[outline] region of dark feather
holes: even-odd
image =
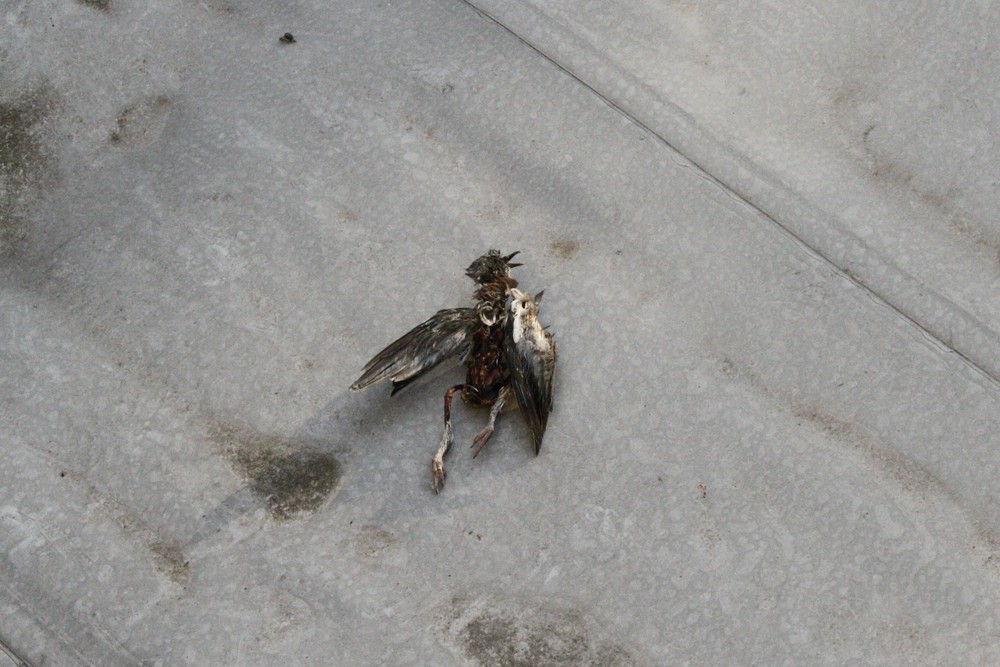
[[[535,453],[539,453],[547,423],[547,419],[552,407],[552,382],[556,357],[555,343],[548,331],[544,334],[551,348],[551,354],[542,354],[529,343],[525,336],[516,344],[512,333],[515,318],[509,316],[505,335],[507,364],[511,379],[511,383],[520,411],[531,429]]]
[[[455,356],[465,357],[471,350],[474,334],[479,325],[479,320],[473,308],[443,309],[395,341],[373,357],[365,366],[358,380],[351,385],[351,390],[359,390],[383,379],[392,380],[394,394],[446,359]]]
[[[422,373],[419,373],[401,381],[391,381],[392,388],[389,396],[394,396],[398,392],[414,381],[419,378]]]

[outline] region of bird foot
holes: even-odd
[[[479,453],[483,450],[490,439],[494,431],[494,427],[487,426],[476,436],[471,446],[475,451],[473,455],[473,458],[477,457]]]
[[[446,474],[443,462],[443,457],[439,458],[436,457],[432,462],[432,482],[431,487],[436,495],[443,487]]]

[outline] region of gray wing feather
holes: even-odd
[[[553,353],[548,356],[539,355],[527,342],[523,336],[519,343],[514,343],[511,331],[514,317],[510,317],[507,325],[506,346],[507,365],[511,378],[511,382],[519,408],[531,431],[535,454],[539,453],[549,414],[552,408],[552,382],[556,358],[555,342],[550,333],[544,332]]]
[[[429,319],[417,326],[374,356],[364,367],[360,377],[350,386],[351,390],[359,390],[386,378],[392,380],[394,393],[446,359],[458,355],[464,357],[470,352],[474,334],[480,322],[473,308],[459,308],[439,311]]]

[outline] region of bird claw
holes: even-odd
[[[477,457],[479,453],[483,450],[493,434],[494,429],[491,427],[486,427],[476,436],[471,446],[475,451],[473,455],[473,459]]]
[[[435,458],[432,463],[432,489],[436,495],[442,489],[446,475],[443,460]]]

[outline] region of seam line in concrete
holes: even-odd
[[[956,356],[996,387],[1000,389],[1000,378],[975,360],[945,341],[942,337],[919,322],[916,318],[887,299],[856,277],[853,272],[841,266],[822,250],[806,240],[759,205],[749,200],[737,190],[708,170],[703,165],[680,149],[665,136],[637,117],[563,64],[499,19],[469,0],[459,0],[482,18],[502,29],[587,90],[607,106],[689,163],[696,174],[708,181],[744,206],[750,209],[790,238],[808,252],[835,270],[840,276],[868,294],[874,302],[889,310],[912,326],[939,348]],[[956,309],[961,310],[957,305],[952,304]]]

